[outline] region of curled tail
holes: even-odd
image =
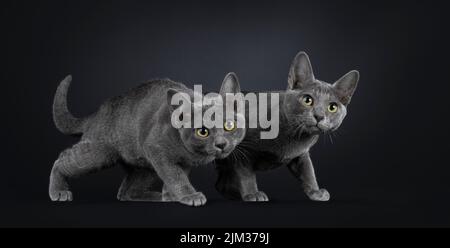
[[[60,83],[58,87],[54,98],[53,107],[53,117],[55,124],[59,131],[65,134],[72,135],[81,135],[83,132],[83,125],[86,119],[75,118],[69,111],[67,105],[67,95],[70,84],[73,78],[69,75]]]

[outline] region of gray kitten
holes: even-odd
[[[183,128],[176,129],[171,124],[171,113],[177,108],[170,104],[173,95],[179,92],[187,93],[193,99],[194,92],[183,84],[166,79],[151,81],[131,90],[124,95],[112,98],[106,101],[97,112],[88,117],[79,119],[72,116],[67,107],[66,97],[71,80],[70,75],[61,82],[54,97],[53,113],[54,120],[58,129],[65,134],[76,135],[81,135],[81,141],[70,148],[62,152],[55,162],[50,177],[49,194],[52,201],[72,201],[72,196],[67,179],[98,171],[121,163],[126,170],[127,174],[120,187],[117,198],[122,201],[175,201],[192,206],[198,206],[206,204],[206,197],[192,186],[188,178],[190,169],[199,165],[208,164],[216,158],[225,158],[245,136],[245,129],[237,128],[231,131],[220,128],[205,129]],[[220,94],[240,92],[239,82],[235,74],[229,73],[223,81]],[[179,118],[183,121],[193,117],[186,115]],[[203,111],[212,106],[203,106]],[[192,99],[190,108],[194,103]]]
[[[227,197],[247,201],[268,201],[267,195],[258,189],[256,181],[255,171],[272,169],[281,166],[287,166],[295,177],[302,181],[304,191],[311,200],[320,201],[329,201],[330,195],[326,189],[320,189],[318,185],[309,153],[310,148],[316,143],[320,134],[335,131],[341,124],[347,112],[347,107],[356,88],[360,74],[356,71],[350,71],[333,84],[329,84],[315,79],[309,58],[306,53],[301,52],[296,55],[291,66],[288,79],[288,90],[279,92],[280,128],[278,137],[272,140],[259,138],[261,129],[248,129],[245,139],[240,143],[228,158],[216,161],[219,176],[216,185],[217,190]]]

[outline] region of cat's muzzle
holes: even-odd
[[[216,151],[215,156],[220,159],[224,159],[225,158],[229,155],[230,151],[230,149],[225,150],[224,148],[224,150],[220,149],[216,149]]]

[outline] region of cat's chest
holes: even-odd
[[[193,153],[186,151],[188,150],[183,150],[183,152],[179,154],[177,159],[177,163],[182,165],[185,167],[196,167],[203,166],[209,164],[214,161],[215,157],[216,156],[211,155],[207,156],[207,155]]]
[[[278,140],[269,141],[263,142],[259,148],[258,157],[258,161],[256,166],[263,170],[275,168],[281,166],[287,165],[289,162],[307,152],[308,152],[312,145],[314,145],[317,140],[317,136],[313,136],[300,139],[282,138]]]
[[[282,145],[283,149],[280,149],[280,157],[284,160],[289,160],[289,161],[307,152],[308,152],[311,147],[315,142],[317,139],[309,137],[309,138],[297,140],[292,140],[287,142]]]

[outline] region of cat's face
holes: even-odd
[[[186,128],[179,128],[178,131],[185,148],[192,153],[203,156],[207,159],[214,159],[218,158],[222,159],[228,156],[243,139],[245,135],[245,128],[237,128],[237,122],[239,119],[244,123],[245,117],[239,114],[235,113],[234,119],[225,119],[225,110],[224,105],[220,105],[224,112],[220,127]],[[235,74],[231,73],[225,77],[219,94],[211,97],[221,97],[228,93],[240,93],[240,88],[238,80]],[[194,114],[192,111],[191,115],[185,114],[181,117],[184,121],[189,120],[194,124]],[[213,103],[210,105],[203,105],[202,111],[204,114],[207,110],[212,108],[217,103]]]
[[[224,120],[224,128],[215,128],[217,127],[209,128],[204,127],[202,128],[183,128],[179,129],[180,134],[185,147],[190,151],[204,156],[218,158],[222,159],[226,157],[234,150],[235,146],[241,142],[245,135],[245,129],[232,127],[238,125],[232,120]]]
[[[347,112],[347,107],[356,88],[359,78],[359,73],[356,71],[352,71],[346,74],[333,84],[329,84],[325,82],[315,79],[309,59],[306,53],[301,52],[297,55],[292,64],[288,80],[288,88],[283,105],[289,124],[295,128],[311,133],[321,133],[334,131],[340,126]]]

